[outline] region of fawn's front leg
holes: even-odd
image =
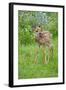
[[[43,63],[46,64],[47,63],[46,58],[46,48],[44,47],[42,48],[43,56]]]

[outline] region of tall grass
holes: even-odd
[[[38,47],[38,45],[34,44],[30,45],[32,44],[28,45],[21,45],[23,46],[19,45],[18,48],[18,78],[21,79],[37,78],[44,78],[53,77],[57,77],[58,75],[58,44],[57,46],[58,42],[56,37],[53,42],[54,47],[53,48],[54,53],[53,54],[53,59],[50,59],[49,63],[48,64],[44,64],[43,61],[44,58],[43,57],[42,49]],[[37,59],[37,63],[35,64],[34,60],[35,62],[36,50],[38,50]]]

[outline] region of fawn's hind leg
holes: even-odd
[[[45,46],[43,49],[43,56],[44,54],[43,58],[44,56],[43,62],[44,64],[48,64],[49,63],[50,55],[50,49],[49,48]]]
[[[49,61],[49,60],[53,60],[53,47],[48,47],[48,63]]]
[[[50,54],[50,57],[53,61],[53,47],[52,45],[50,52],[51,56]]]
[[[38,49],[35,49],[35,58],[34,62],[36,65],[37,61]]]

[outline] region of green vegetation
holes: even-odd
[[[19,25],[18,28],[18,40],[19,38],[18,43],[18,78],[21,79],[36,78],[54,77],[57,77],[58,75],[58,13],[54,12],[43,12],[27,11],[18,11],[18,22],[19,20],[18,25]],[[38,47],[38,46],[35,41],[34,36],[33,30],[35,26],[39,26],[37,25],[41,25],[43,29],[44,28],[46,30],[50,31],[52,33],[53,37],[53,59],[51,58],[48,64],[43,64],[43,58],[42,49]],[[37,59],[37,63],[35,64],[36,49],[37,51],[38,49]]]

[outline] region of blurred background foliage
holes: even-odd
[[[43,29],[50,31],[52,34],[54,39],[58,34],[58,13],[56,12],[49,12],[35,11],[23,11],[19,10],[18,13],[18,31],[19,39],[18,37],[19,41],[18,39],[20,45],[24,44],[25,45],[30,44],[34,44],[35,42],[33,34],[34,36],[33,31],[33,30],[36,26],[40,25]]]

